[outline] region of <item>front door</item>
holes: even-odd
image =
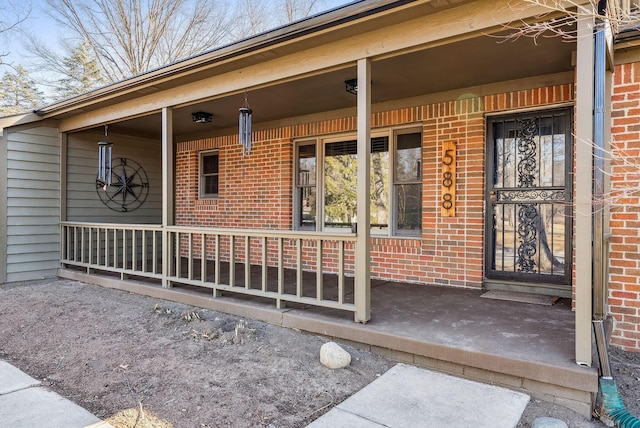
[[[570,171],[572,164],[571,109],[552,110],[489,118],[487,126],[488,142],[486,199],[487,203],[485,272],[488,284],[493,280],[516,288],[520,284],[538,288],[553,284],[568,288],[571,279],[572,195],[572,185]]]

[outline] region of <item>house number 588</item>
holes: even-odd
[[[455,199],[456,177],[456,143],[453,141],[444,141],[442,147],[442,153],[441,162],[442,166],[441,181],[441,215],[448,217],[455,217]]]

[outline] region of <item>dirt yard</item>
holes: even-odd
[[[45,386],[77,403],[117,427],[133,426],[137,420],[139,427],[214,427],[231,426],[302,427],[377,378],[393,365],[388,360],[352,347],[344,346],[353,355],[352,364],[344,370],[329,370],[319,363],[319,348],[327,339],[255,321],[184,305],[65,280],[51,280],[0,286],[0,357],[41,381]],[[640,403],[640,355],[615,352],[612,360],[615,376],[629,410],[638,414]],[[589,422],[565,409],[532,399],[520,426],[527,427],[536,416],[553,416],[580,423],[569,426],[603,426],[596,422]]]

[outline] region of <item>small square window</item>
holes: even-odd
[[[210,152],[201,154],[200,165],[200,198],[214,198],[218,197],[219,189],[219,156],[218,152]]]

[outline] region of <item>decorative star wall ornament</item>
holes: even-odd
[[[96,188],[98,195],[103,203],[109,208],[115,211],[122,212],[130,212],[140,207],[145,201],[149,192],[149,182],[148,177],[142,166],[133,160],[125,158],[119,158],[112,165],[109,177],[104,178],[98,177],[96,180]]]

